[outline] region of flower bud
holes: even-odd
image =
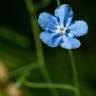
[[[5,67],[1,62],[0,64],[0,85],[2,85],[2,86],[7,84],[9,78],[8,73],[8,72]]]
[[[12,83],[8,84],[8,86],[6,88],[6,95],[9,96],[22,96],[22,93],[18,87],[17,89],[17,86],[13,83]]]

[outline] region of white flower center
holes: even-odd
[[[63,26],[55,26],[57,27],[56,32],[62,34],[66,33],[67,28]]]

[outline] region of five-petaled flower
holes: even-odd
[[[55,16],[53,16],[50,14],[46,12],[41,13],[38,20],[39,25],[46,31],[40,33],[40,39],[47,45],[51,47],[57,47],[59,45],[63,48],[68,49],[72,49],[79,48],[81,44],[79,40],[78,40],[75,38],[83,35],[85,35],[88,31],[88,26],[86,22],[81,20],[75,21],[71,20],[73,19],[73,12],[71,8],[70,9],[69,5],[65,4],[63,5],[59,6],[61,7],[56,8],[55,13],[54,11]]]

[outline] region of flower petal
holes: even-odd
[[[87,34],[88,30],[88,26],[86,22],[84,21],[83,21],[79,20],[81,21],[76,21],[71,25],[70,25],[68,29],[69,29],[69,32],[77,37]]]
[[[63,48],[68,49],[72,49],[79,48],[81,44],[80,41],[75,38],[69,37],[68,38],[65,34],[63,37],[62,35],[62,41],[61,39],[60,46]]]
[[[56,8],[55,12],[55,16],[59,18],[60,22],[60,24],[63,24],[65,26],[69,26],[72,21],[73,16],[73,12],[71,8],[71,6],[70,8],[68,4],[64,4],[64,5],[59,6],[61,7]]]
[[[55,33],[44,31],[46,32],[41,32],[40,37],[40,38],[44,43],[50,47],[57,47],[59,45],[60,41],[58,34],[54,32]]]
[[[45,30],[48,30],[53,29],[53,30],[57,28],[55,27],[58,23],[57,18],[56,17],[51,15],[51,14],[44,12],[40,14],[38,21],[39,25]]]

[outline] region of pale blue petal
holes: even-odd
[[[71,24],[73,16],[73,12],[71,8],[68,4],[64,4],[64,5],[59,6],[61,7],[56,8],[55,12],[55,16],[59,18],[60,22],[60,24],[63,24],[65,26],[69,26]]]
[[[74,49],[79,48],[81,44],[80,41],[75,38],[69,37],[68,37],[65,35],[63,35],[61,39],[60,45],[62,48],[69,49]]]
[[[40,14],[38,21],[39,25],[45,30],[51,30],[52,28],[52,30],[56,29],[56,25],[58,24],[57,18],[56,17],[51,15],[51,14],[44,12]]]
[[[76,37],[81,36],[87,34],[88,30],[88,26],[86,22],[84,21],[83,21],[79,20],[81,21],[76,21],[71,25],[68,27],[70,33],[76,36]]]
[[[58,34],[54,32],[55,33],[44,31],[46,32],[41,32],[40,34],[40,38],[43,42],[44,43],[50,47],[57,47],[59,45],[60,41]]]

